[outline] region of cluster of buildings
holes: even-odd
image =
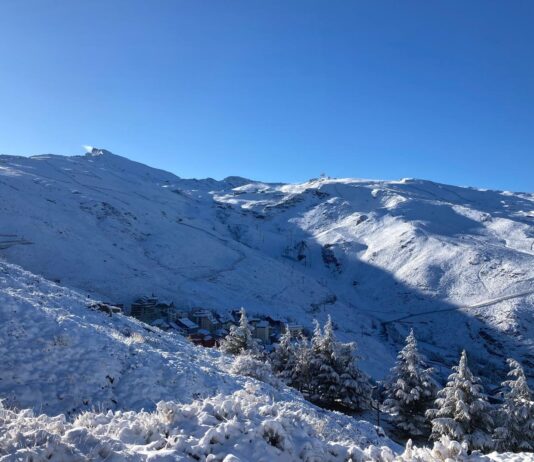
[[[182,334],[195,344],[207,347],[219,346],[220,342],[229,332],[231,327],[239,324],[240,310],[233,310],[224,314],[219,313],[200,307],[188,309],[177,308],[173,302],[160,301],[156,296],[148,297],[144,296],[134,301],[131,306],[130,314],[140,320],[148,324],[164,330],[174,330]],[[254,337],[267,346],[277,342],[281,334],[288,328],[295,336],[303,332],[303,326],[289,323],[266,316],[264,317],[249,317],[249,324]]]

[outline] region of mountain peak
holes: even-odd
[[[85,148],[86,152],[86,156],[91,157],[96,157],[105,155],[109,155],[113,154],[110,151],[92,146],[84,145],[83,147]]]

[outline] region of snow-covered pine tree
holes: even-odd
[[[426,417],[425,413],[431,406],[436,397],[437,385],[432,376],[433,368],[428,368],[424,356],[418,352],[416,339],[412,329],[406,340],[406,344],[398,354],[396,364],[392,369],[391,379],[385,384],[385,394],[384,409],[392,415],[392,421],[398,430],[407,436],[421,436],[430,434],[430,426]]]
[[[351,343],[338,343],[338,366],[340,380],[338,392],[338,396],[343,406],[354,411],[358,411],[371,408],[372,399],[372,387],[367,375],[357,367],[357,361],[358,357],[356,354],[357,347],[354,342]]]
[[[310,396],[310,400],[323,406],[332,407],[335,403],[338,396],[338,391],[340,380],[339,374],[336,369],[337,355],[335,340],[331,318],[329,317],[323,332],[319,323],[315,320],[315,328],[311,343],[311,349],[312,357],[310,362],[311,374],[311,380],[309,390]]]
[[[455,372],[450,375],[446,387],[438,392],[435,402],[436,409],[427,410],[427,416],[431,421],[432,428],[431,439],[438,441],[443,434],[461,443],[466,444],[469,450],[491,450],[495,444],[492,438],[493,422],[491,415],[491,409],[479,380],[469,369],[467,363],[467,355],[464,349],[459,364],[453,368]]]
[[[296,357],[296,347],[293,341],[291,331],[287,328],[280,338],[280,342],[276,345],[274,350],[270,356],[271,365],[273,370],[285,384],[291,385],[292,380],[295,367]]]
[[[513,359],[508,359],[508,363],[510,368],[508,375],[511,379],[502,383],[508,389],[504,396],[504,403],[500,408],[498,412],[499,425],[495,432],[495,438],[499,450],[516,452],[527,451],[534,452],[534,404],[532,392],[529,388],[524,371],[520,363]]]
[[[352,343],[342,343],[337,341],[334,333],[332,320],[329,316],[322,332],[317,322],[314,332],[311,349],[311,358],[309,363],[310,371],[310,385],[308,389],[308,393],[311,400],[323,406],[330,407],[342,406],[352,410],[361,410],[369,407],[371,400],[371,393],[372,389],[368,378],[357,366],[356,346]]]
[[[229,333],[221,343],[221,350],[227,353],[235,355],[242,353],[244,351],[254,352],[259,352],[258,342],[253,337],[252,332],[249,326],[245,309],[241,307],[240,314],[240,321],[238,326],[232,326]]]
[[[290,371],[291,375],[288,384],[300,391],[309,395],[309,392],[312,381],[311,374],[311,366],[312,351],[307,338],[301,335],[298,339],[294,350],[295,354],[295,359],[293,369]]]

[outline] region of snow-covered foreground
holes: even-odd
[[[469,457],[459,444],[445,439],[435,444],[432,449],[408,447],[401,454],[395,453],[391,445],[377,437],[371,426],[355,421],[341,427],[332,425],[327,416],[311,413],[298,403],[278,402],[260,392],[255,385],[248,383],[244,389],[229,396],[220,395],[185,405],[172,402],[159,402],[154,412],[131,412],[84,413],[68,423],[64,416],[50,417],[43,415],[37,416],[30,410],[16,412],[0,408],[0,427],[4,429],[0,437],[0,461],[66,461],[84,460],[99,461],[146,461],[259,462],[365,462],[398,462],[534,461],[534,454],[492,454],[485,456],[474,454]]]
[[[0,453],[13,455],[2,460],[13,460],[31,454],[38,454],[44,460],[69,460],[81,455],[92,460],[196,460],[206,461],[236,460],[275,461],[346,461],[349,454],[362,455],[365,447],[369,453],[394,455],[387,445],[379,449],[371,445],[381,442],[372,426],[354,421],[343,427],[333,427],[327,416],[309,412],[301,403],[277,402],[250,383],[244,389],[228,396],[217,396],[185,405],[174,402],[159,402],[154,412],[132,412],[84,413],[68,424],[63,416],[51,418],[46,416],[35,417],[29,411],[17,413],[0,410],[0,424],[8,431],[0,441]],[[238,459],[230,458],[230,453]]]

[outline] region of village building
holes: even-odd
[[[224,312],[222,313],[218,313],[218,318],[220,325],[219,329],[223,329],[229,332],[230,328],[233,326],[237,326],[238,322],[232,314],[228,312]]]
[[[216,340],[206,329],[200,329],[197,333],[193,333],[188,336],[189,341],[190,341],[196,345],[202,346],[207,348],[211,348],[216,346]]]
[[[174,309],[170,310],[168,319],[174,322],[178,319],[184,318],[188,318],[189,315],[189,311],[182,309],[178,309],[174,307]]]
[[[157,297],[153,296],[143,296],[134,301],[131,306],[130,314],[140,320],[148,324],[151,324],[160,319],[167,321],[172,320],[172,313],[176,310],[173,301],[159,301]]]
[[[201,308],[196,308],[189,314],[189,319],[196,323],[200,328],[212,332],[220,328],[221,326],[218,320],[214,316],[211,311]]]
[[[171,319],[171,314],[174,312],[175,308],[174,302],[170,301],[158,301],[155,308],[162,318],[167,320]]]
[[[155,297],[144,296],[137,299],[132,303],[131,308],[131,315],[144,322],[149,323],[156,320],[159,316],[156,310],[156,306],[159,300]]]
[[[236,310],[216,314],[206,308],[196,307],[189,311],[185,309],[177,309],[173,302],[160,302],[156,296],[145,296],[135,300],[131,307],[131,314],[146,323],[164,330],[174,330],[187,337],[192,342],[198,345],[209,347],[217,346],[228,334],[232,327],[239,324],[240,311]],[[259,340],[266,347],[278,342],[281,334],[289,329],[293,337],[297,337],[305,332],[303,326],[298,324],[287,324],[281,320],[263,316],[249,318],[249,324],[253,337]]]
[[[271,329],[268,320],[262,320],[254,324],[253,336],[261,341],[265,344],[270,343],[270,339]]]
[[[216,339],[221,339],[225,338],[228,334],[229,332],[227,329],[223,328],[219,328],[214,331],[213,334]]]
[[[283,332],[282,331],[284,326],[286,325],[287,321],[281,320],[283,319],[274,318],[270,316],[266,316],[265,318],[269,323],[273,331]]]
[[[176,319],[174,322],[186,335],[196,333],[199,331],[199,327],[197,324],[186,317],[181,317],[183,318]]]
[[[151,322],[151,325],[165,331],[169,330],[171,328],[170,324],[163,319],[161,318],[159,318]]]
[[[189,334],[188,337],[187,337],[190,342],[196,345],[202,346],[203,338],[203,336],[197,333],[191,333],[193,334]]]

